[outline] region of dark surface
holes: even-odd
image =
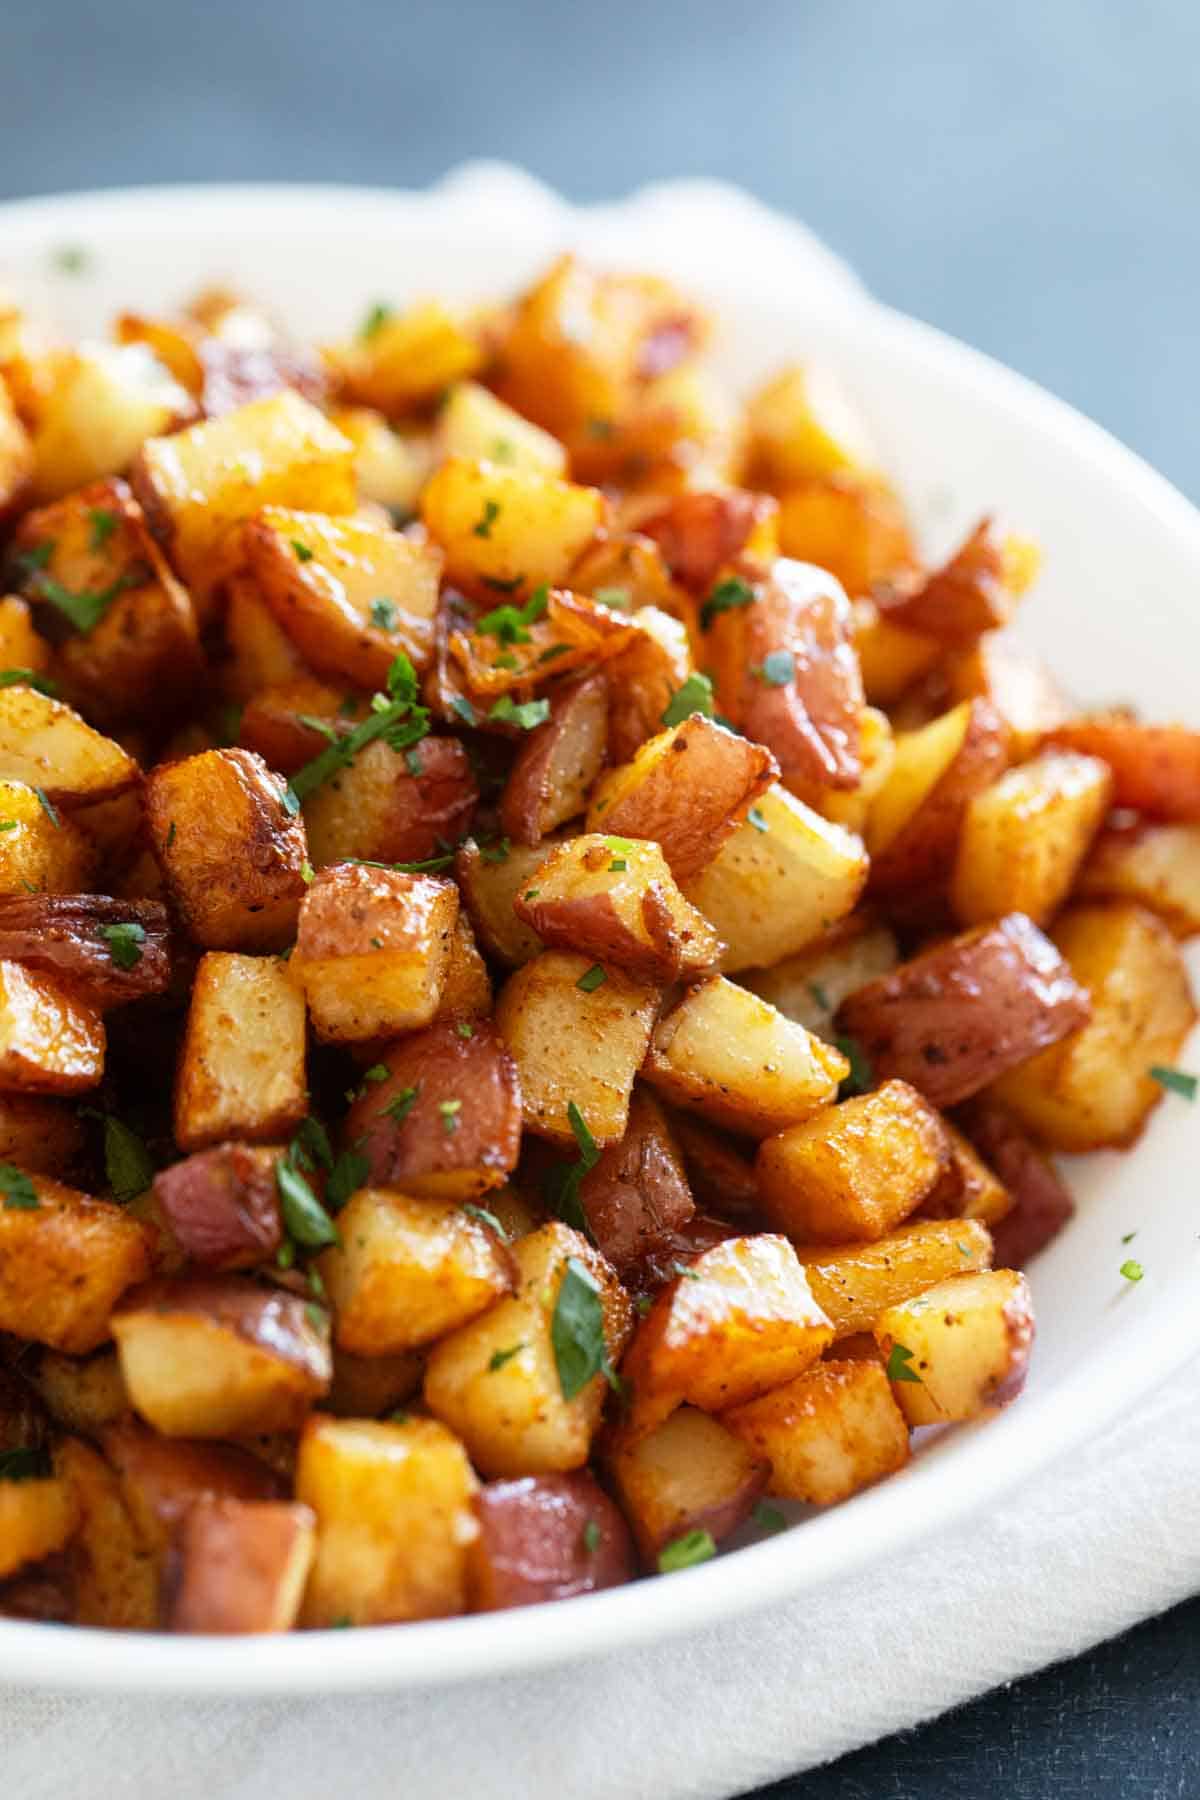
[[[419,185],[468,155],[508,156],[579,198],[610,196],[657,176],[694,173],[723,176],[808,219],[890,300],[995,353],[1106,423],[1194,496],[1200,496],[1194,401],[1199,371],[1200,4],[1190,0],[1014,0],[999,9],[948,0],[752,0],[671,0],[572,8],[557,0],[464,0],[421,7],[388,0],[216,0],[189,6],[160,1],[0,0],[0,196],[179,179],[333,179]],[[1200,1795],[1200,1602],[1103,1650],[772,1793],[814,1800],[942,1800],[1003,1794],[1006,1800],[1189,1800]]]

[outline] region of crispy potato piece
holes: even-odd
[[[762,1224],[757,1184],[752,1161],[744,1152],[744,1147],[696,1116],[677,1111],[670,1118],[671,1131],[682,1155],[687,1175],[697,1199],[710,1211],[752,1227]]]
[[[605,604],[619,610],[657,609],[679,621],[694,622],[696,613],[695,599],[671,581],[660,547],[650,539],[634,531],[611,532],[589,548],[578,561],[569,578],[572,590],[599,599]]]
[[[120,1481],[105,1459],[92,1447],[76,1439],[65,1439],[55,1455],[58,1473],[71,1492],[79,1521],[69,1554],[74,1580],[73,1620],[78,1624],[109,1629],[153,1631],[158,1623],[159,1589],[158,1570],[153,1552],[140,1533],[125,1501]]]
[[[420,491],[431,468],[433,448],[429,437],[413,434],[402,435],[373,407],[334,407],[330,414],[333,424],[354,444],[357,485],[361,500],[388,508],[395,515],[412,515],[417,511]]]
[[[128,1295],[111,1319],[124,1378],[134,1409],[166,1437],[220,1438],[297,1429],[314,1401],[330,1387],[331,1371],[327,1326],[317,1324],[301,1297],[235,1276],[199,1276],[150,1283]]]
[[[470,1610],[489,1611],[571,1597],[619,1585],[633,1578],[634,1564],[628,1527],[617,1508],[589,1474],[578,1471],[566,1474],[533,1476],[489,1483],[475,1495],[473,1505],[481,1529],[469,1552]]]
[[[306,1114],[308,1097],[305,1075],[305,1013],[303,999],[279,960],[211,952],[201,958],[195,979],[175,1087],[174,1134],[181,1151],[200,1150],[232,1137],[267,1143],[286,1137]]]
[[[586,833],[554,848],[534,874],[532,888],[516,894],[514,910],[550,949],[574,950],[613,962],[635,977],[662,982],[688,978],[715,965],[723,948],[709,922],[680,893],[657,844]]]
[[[0,1093],[0,1162],[12,1163],[32,1174],[44,1174],[60,1180],[70,1176],[83,1161],[88,1135],[76,1109],[67,1102],[52,1098],[16,1093]]]
[[[75,1617],[75,1578],[70,1556],[60,1553],[31,1566],[0,1584],[0,1617],[42,1623],[71,1624]]]
[[[394,657],[405,653],[419,671],[430,663],[434,623],[442,559],[436,548],[393,529],[356,518],[342,519],[280,507],[267,507],[242,528],[246,568],[273,614],[309,665],[332,679],[348,679],[365,688],[384,688]]]
[[[749,458],[767,482],[783,486],[843,471],[870,472],[877,466],[877,454],[866,425],[837,377],[827,365],[808,362],[789,364],[754,393],[746,404]]]
[[[459,848],[453,869],[464,903],[483,947],[489,955],[511,969],[529,962],[543,947],[533,931],[512,909],[516,895],[532,886],[532,877],[558,839],[548,839],[536,846],[510,846],[507,852],[470,841]]]
[[[597,784],[587,814],[587,830],[658,842],[676,880],[683,886],[702,871],[778,776],[778,767],[770,752],[695,712],[688,719],[647,741],[630,763],[611,772]]]
[[[814,791],[810,797],[811,804],[821,815],[859,834],[864,832],[875,799],[890,775],[895,757],[895,742],[892,726],[886,714],[871,706],[864,706],[860,718],[859,746],[860,778],[857,787],[850,789],[824,788]]]
[[[653,1570],[662,1549],[692,1531],[706,1530],[718,1543],[745,1522],[766,1484],[769,1464],[746,1447],[721,1421],[685,1404],[647,1434],[617,1429],[605,1449],[605,1464],[622,1508],[632,1528],[644,1567]]]
[[[317,1517],[317,1551],[300,1614],[304,1625],[370,1624],[454,1615],[467,1609],[468,1553],[479,1529],[471,1503],[479,1486],[461,1443],[439,1421],[412,1417],[402,1424],[336,1419],[317,1415],[302,1435],[296,1478],[296,1500],[312,1508]]]
[[[687,625],[682,620],[654,606],[644,606],[632,614],[632,621],[638,628],[638,635],[606,667],[608,691],[608,754],[616,764],[631,761],[643,744],[659,732],[662,718],[675,692],[684,685],[693,668]]]
[[[453,738],[431,736],[402,756],[379,739],[365,747],[348,767],[312,791],[303,803],[310,855],[317,869],[351,857],[378,862],[420,862],[436,856],[444,844],[456,844],[471,827],[479,794],[464,744]]]
[[[906,889],[936,888],[950,873],[963,817],[972,798],[993,783],[1004,770],[1008,757],[1007,732],[1000,715],[984,699],[963,703],[915,731],[898,733],[891,772],[875,799],[868,818],[866,842],[871,856],[872,890],[891,894]]]
[[[351,513],[356,505],[353,446],[316,407],[293,391],[287,390],[169,436],[152,438],[143,445],[131,469],[131,483],[156,535],[203,613],[221,583],[241,561],[240,525],[268,505],[282,506],[335,515]]]
[[[1161,824],[1137,821],[1112,823],[1094,839],[1090,853],[1078,876],[1075,891],[1078,898],[1137,902],[1161,917],[1177,938],[1184,939],[1200,932],[1200,825]]]
[[[672,1244],[675,1232],[693,1216],[695,1207],[680,1156],[661,1106],[648,1090],[637,1086],[632,1097],[627,1131],[619,1143],[607,1147],[579,1185],[579,1200],[587,1221],[589,1235],[621,1275],[647,1255]]]
[[[992,1260],[992,1240],[986,1227],[977,1221],[963,1220],[914,1222],[871,1244],[853,1244],[839,1248],[800,1248],[800,1255],[813,1297],[832,1322],[836,1340],[870,1329],[883,1310],[959,1273],[989,1268]]]
[[[2,373],[0,373],[0,518],[4,517],[24,500],[32,480],[35,462],[31,439],[17,412]]]
[[[165,991],[171,976],[169,925],[165,907],[152,901],[115,901],[99,895],[0,895],[0,956],[60,978],[88,1005],[100,1010]]]
[[[616,1364],[628,1338],[632,1320],[631,1301],[608,1264],[581,1234],[558,1222],[550,1222],[516,1242],[511,1249],[520,1274],[517,1292],[433,1346],[426,1371],[424,1393],[429,1409],[460,1435],[475,1465],[488,1477],[563,1472],[584,1466],[602,1412],[606,1390],[604,1374],[597,1373],[567,1399],[554,1347],[554,1324],[562,1282],[577,1264],[599,1291],[605,1352],[610,1365]]]
[[[110,1313],[123,1292],[150,1272],[146,1241],[141,1225],[120,1206],[95,1199],[39,1174],[27,1178],[36,1204],[28,1205],[28,1195],[16,1206],[10,1193],[0,1211],[0,1329],[72,1354],[86,1354],[108,1340]]]
[[[451,389],[438,417],[435,441],[440,457],[490,462],[555,477],[566,476],[567,457],[564,445],[476,382],[462,380]]]
[[[554,696],[547,721],[527,735],[518,751],[500,800],[500,822],[503,830],[519,844],[538,844],[556,828],[583,811],[588,793],[604,765],[607,737],[608,691],[605,676],[598,674],[564,687]]]
[[[969,1108],[965,1125],[972,1139],[1003,1182],[1012,1205],[991,1228],[996,1262],[1002,1267],[1022,1268],[1063,1230],[1075,1213],[1075,1201],[1048,1158],[1037,1148],[1013,1118],[1001,1108],[980,1100]]]
[[[56,825],[32,786],[18,781],[0,781],[0,893],[71,893],[87,889],[95,876],[98,860],[97,848],[74,820],[59,813]]]
[[[1022,912],[1041,925],[1054,914],[1067,896],[1091,842],[1108,809],[1113,782],[1107,765],[1095,758],[1053,749],[1005,773],[997,782],[972,798],[964,814],[951,886],[951,901],[957,917],[965,924],[978,923],[1011,912]]]
[[[858,1043],[876,1077],[895,1076],[909,1082],[940,1108],[957,1103],[1086,1023],[1091,1010],[1087,992],[1054,945],[1022,914],[1014,914],[942,942],[850,995],[839,1007],[835,1020],[840,1030]]]
[[[504,1182],[517,1163],[521,1132],[521,1095],[515,1063],[490,1020],[468,1023],[461,1018],[434,1024],[390,1047],[361,1089],[345,1120],[344,1137],[366,1161],[366,1181],[414,1196],[458,1202],[469,1201]]]
[[[942,1118],[941,1123],[949,1149],[949,1162],[937,1184],[922,1203],[914,1216],[930,1219],[976,1218],[992,1229],[1013,1210],[1013,1197],[998,1176],[984,1161],[971,1141],[947,1119]]]
[[[136,762],[117,743],[94,730],[70,707],[20,683],[0,690],[0,782],[25,784],[43,792],[51,803],[69,810],[120,794],[138,783],[139,771]]]
[[[145,800],[147,830],[169,891],[191,937],[205,949],[249,950],[281,947],[293,937],[305,884],[303,871],[308,851],[303,822],[284,807],[285,784],[259,757],[244,749],[220,749],[157,766],[146,779]]]
[[[236,1445],[162,1437],[131,1414],[103,1430],[100,1443],[106,1457],[117,1472],[123,1497],[139,1537],[161,1566],[169,1554],[179,1524],[193,1504],[205,1498],[229,1498],[249,1501],[278,1499],[282,1493],[281,1479],[263,1462]]]
[[[1008,641],[1006,635],[988,633],[971,650],[948,659],[945,665],[951,700],[958,701],[979,697],[988,699],[1009,727],[1013,757],[1021,761],[1034,753],[1046,733],[1067,722],[1070,710],[1052,673],[1038,657]]]
[[[166,1628],[172,1632],[236,1634],[283,1632],[295,1625],[315,1553],[315,1514],[305,1505],[214,1498],[198,1500],[186,1514],[179,1529],[176,1564],[166,1611]]]
[[[380,1417],[391,1413],[417,1392],[423,1379],[425,1359],[421,1352],[407,1351],[385,1356],[357,1357],[335,1345],[333,1351],[333,1383],[324,1403],[324,1409],[335,1415],[356,1418]]]
[[[1031,581],[1037,566],[1037,551],[1023,539],[999,536],[991,519],[985,516],[943,566],[921,577],[898,583],[876,595],[883,618],[957,649],[971,648],[983,635],[1008,623],[1017,600]]]
[[[832,1100],[849,1067],[845,1057],[787,1019],[766,1002],[721,977],[711,977],[690,988],[656,1026],[644,1071],[647,1080],[674,1104],[699,1111],[712,1121],[759,1138],[804,1120]]]
[[[917,557],[905,511],[893,488],[879,476],[838,471],[817,479],[810,479],[786,487],[781,493],[778,526],[780,548],[784,555],[829,570],[851,596],[869,594],[883,584],[902,581],[917,569]]]
[[[824,818],[777,784],[763,793],[757,805],[702,872],[684,885],[687,897],[712,924],[725,945],[720,964],[727,973],[774,965],[812,942],[854,907],[867,880],[868,863],[861,839]]]
[[[98,1012],[78,998],[58,977],[24,967],[20,962],[0,960],[0,1091],[72,1095],[95,1087],[103,1077],[106,1042],[104,1023]]]
[[[814,1505],[833,1505],[903,1467],[909,1456],[908,1427],[881,1367],[871,1360],[824,1361],[795,1380],[724,1414],[723,1423],[770,1466],[768,1493]]]
[[[674,496],[662,509],[648,514],[639,522],[639,531],[659,545],[671,576],[698,595],[708,593],[722,568],[742,554],[764,561],[776,551],[775,518],[778,506],[771,497],[738,489],[717,492],[689,491]]]
[[[335,1312],[335,1334],[340,1347],[360,1356],[385,1356],[421,1347],[464,1325],[514,1289],[515,1281],[511,1257],[492,1228],[465,1213],[456,1202],[419,1198],[379,1188],[360,1187],[338,1216],[342,1244],[325,1252],[318,1263]]]
[[[890,927],[874,919],[869,912],[861,910],[846,917],[802,951],[765,969],[752,969],[740,974],[740,983],[764,998],[787,1018],[819,1036],[834,1039],[833,1017],[844,998],[870,981],[891,971],[900,959],[896,939]]]
[[[271,769],[290,776],[327,747],[332,737],[346,736],[367,713],[367,702],[307,674],[259,689],[246,701],[238,725],[238,746],[259,755]]]
[[[1046,743],[1100,758],[1113,770],[1113,803],[1157,818],[1184,823],[1200,822],[1200,733],[1180,725],[1151,725],[1141,723],[1128,713],[1112,712],[1077,717],[1049,731]]]
[[[440,301],[432,300],[415,304],[398,313],[385,310],[374,312],[356,338],[328,353],[349,397],[389,415],[400,414],[434,401],[447,387],[474,374],[481,366],[484,352],[473,331]]]
[[[939,1115],[916,1090],[903,1081],[890,1080],[871,1093],[851,1098],[762,1143],[755,1166],[762,1206],[773,1226],[801,1242],[875,1241],[894,1229],[930,1194],[950,1165],[949,1145]]]
[[[227,1270],[252,1267],[275,1258],[283,1238],[276,1172],[282,1149],[229,1142],[196,1153],[161,1172],[154,1179],[153,1192],[163,1217],[188,1260],[204,1269]]]
[[[39,1561],[65,1545],[75,1529],[78,1514],[73,1493],[66,1482],[54,1475],[19,1481],[0,1480],[0,1580],[28,1563]]]
[[[448,880],[340,863],[317,874],[301,906],[297,942],[288,969],[304,993],[316,1034],[325,1041],[355,1042],[396,1035],[430,1025],[438,1006],[447,970],[459,901],[455,885]]]
[[[22,1373],[39,1395],[56,1424],[69,1431],[94,1437],[127,1413],[130,1403],[121,1375],[118,1357],[110,1346],[82,1358],[45,1348],[22,1358]]]
[[[249,702],[259,691],[312,679],[312,674],[293,643],[260,596],[257,585],[241,572],[231,575],[226,585],[225,638],[229,656],[223,670],[225,689],[235,701]]]
[[[1034,1336],[1032,1299],[1024,1275],[1009,1269],[956,1275],[881,1313],[873,1330],[888,1364],[893,1394],[911,1427],[972,1418],[991,1405],[1002,1405],[1018,1396],[1024,1384]]]
[[[447,579],[485,594],[489,586],[526,596],[543,584],[562,585],[579,554],[590,544],[607,518],[607,502],[598,489],[576,485],[536,471],[456,458],[447,460],[426,484],[421,497],[421,515],[428,532],[445,553]]]
[[[875,600],[859,596],[853,603],[853,641],[860,665],[866,699],[873,705],[886,708],[894,706],[919,679],[930,674],[941,659],[942,651],[936,640],[909,630],[884,618]],[[846,583],[853,593],[853,584]]]
[[[596,665],[612,661],[637,638],[637,628],[627,617],[601,603],[560,589],[545,591],[543,586],[530,606],[544,604],[528,625],[513,626],[510,617],[518,611],[507,601],[466,630],[472,618],[459,599],[452,612],[447,608],[448,649],[462,682],[476,701],[489,707],[488,726],[512,734],[517,728],[494,716],[494,704],[507,696],[527,697],[530,687],[557,687],[567,675],[592,672]],[[461,701],[447,695],[442,698],[443,711],[457,723],[473,722]],[[483,625],[495,612],[509,620],[508,626]]]
[[[35,631],[31,609],[25,600],[14,594],[0,598],[0,668],[6,670],[14,668],[40,673],[46,669],[50,660],[50,644]]]
[[[198,400],[203,387],[204,371],[199,352],[202,331],[192,319],[160,319],[128,311],[118,315],[113,327],[116,340],[123,344],[145,344],[181,387]]]
[[[123,472],[146,439],[194,416],[194,403],[145,345],[92,344],[54,353],[46,362],[49,378],[37,406],[32,435],[35,459],[34,497],[41,504],[101,478]]]
[[[492,986],[487,967],[479,951],[468,915],[461,908],[456,920],[444,984],[434,1022],[450,1019],[460,1021],[488,1017],[492,1010]]]
[[[201,405],[208,418],[220,416],[290,388],[319,405],[327,398],[326,372],[317,354],[306,346],[293,346],[279,342],[232,342],[217,334],[201,337],[198,347],[202,373]]]
[[[637,1330],[621,1370],[632,1391],[627,1426],[634,1435],[651,1431],[684,1403],[712,1413],[737,1405],[793,1378],[817,1360],[834,1335],[831,1324],[813,1298],[793,1247],[781,1236],[762,1234],[726,1239],[695,1258],[686,1277],[680,1274],[663,1288]]]
[[[1053,938],[1075,978],[1091,995],[1091,1017],[1068,1036],[995,1083],[994,1095],[1033,1135],[1052,1149],[1079,1150],[1124,1146],[1134,1142],[1166,1090],[1149,1073],[1154,1067],[1173,1066],[1197,1018],[1186,967],[1175,942],[1162,922],[1138,906],[1093,904],[1071,908],[1059,919]]]
[[[661,995],[657,987],[635,980],[613,966],[605,966],[603,980],[595,986],[590,957],[547,949],[511,976],[497,999],[495,1023],[517,1065],[525,1129],[571,1147],[575,1141],[566,1109],[574,1101],[597,1143],[609,1144],[624,1136],[633,1081],[647,1050]]]

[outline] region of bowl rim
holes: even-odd
[[[1200,1310],[1179,1303],[1146,1310],[1050,1389],[1026,1394],[1020,1407],[980,1425],[957,1428],[953,1445],[803,1525],[671,1577],[516,1611],[336,1633],[318,1631],[251,1639],[189,1638],[0,1620],[0,1679],[15,1687],[187,1694],[244,1699],[433,1686],[545,1668],[698,1631],[845,1579],[885,1555],[962,1520],[1114,1421],[1200,1349]],[[0,203],[0,242],[15,226],[18,238],[52,241],[49,235],[123,221],[149,225],[188,209],[250,216],[269,206],[274,217],[330,206],[421,217],[470,179],[514,183],[542,206],[555,230],[571,220],[585,229],[589,208],[574,208],[519,171],[492,164],[474,166],[422,191],[326,183],[178,184],[85,191]],[[1056,452],[1129,491],[1200,568],[1200,512],[1163,477],[1101,427],[1030,380],[936,328],[875,301],[864,302],[855,325],[877,337],[881,348],[972,387],[985,405],[1019,416],[1054,440]],[[722,183],[681,182],[641,190],[620,206],[665,206],[690,197],[770,218],[757,203]],[[834,298],[862,295],[855,279],[829,252],[822,252],[844,284]],[[705,283],[717,300],[745,290],[718,277]],[[895,1504],[900,1483],[908,1505]]]

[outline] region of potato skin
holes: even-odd
[[[779,1496],[816,1505],[832,1505],[903,1467],[909,1458],[909,1429],[890,1391],[883,1369],[874,1360],[824,1361],[791,1382],[724,1414],[724,1422],[756,1453],[766,1458],[772,1468],[766,1491]]]
[[[896,786],[903,778],[901,763],[905,733],[898,739],[898,757],[868,819],[867,844],[872,856],[869,891],[888,896],[911,890],[940,890],[950,875],[963,816],[973,796],[990,786],[1005,770],[1009,753],[1008,729],[999,713],[984,699],[967,702],[962,737],[953,756],[923,792],[914,785],[916,804],[895,833],[881,843],[876,829],[880,807],[889,806]]]
[[[408,760],[380,742],[368,745],[351,767],[316,789],[305,802],[304,814],[312,862],[318,868],[352,857],[384,862],[422,862],[437,855],[443,843],[456,844],[470,828],[478,801],[478,790],[464,745],[452,738],[428,736],[410,753],[421,773],[414,773]]]
[[[965,1130],[1014,1198],[1010,1212],[991,1226],[997,1266],[1022,1269],[1066,1227],[1075,1213],[1074,1199],[1049,1160],[1004,1109],[981,1100],[972,1105],[965,1118]]]
[[[166,1629],[179,1633],[247,1634],[288,1631],[295,1623],[314,1552],[315,1516],[308,1507],[284,1503],[206,1497],[192,1504],[181,1522],[166,1585]]]
[[[722,492],[687,492],[674,496],[665,507],[639,520],[639,532],[658,543],[672,576],[697,594],[708,592],[723,565],[734,560],[764,521],[773,520],[777,504],[768,496],[737,490]]]
[[[1117,712],[1079,717],[1055,727],[1048,735],[1047,743],[1099,757],[1113,772],[1114,803],[1159,819],[1184,823],[1200,821],[1200,734],[1183,726],[1143,724],[1127,714]]]
[[[639,1087],[633,1093],[625,1137],[602,1151],[598,1163],[580,1182],[579,1195],[593,1241],[622,1276],[654,1250],[668,1246],[674,1233],[694,1215],[695,1207],[683,1165],[662,1108],[649,1091]]]
[[[265,1463],[237,1445],[163,1437],[131,1414],[101,1430],[100,1443],[105,1456],[117,1472],[125,1500],[141,1538],[159,1558],[166,1555],[179,1522],[195,1501],[207,1498],[226,1498],[252,1502],[282,1498],[282,1481]]]
[[[60,979],[11,960],[0,960],[0,1089],[26,1094],[74,1095],[95,1087],[103,1077],[107,1034],[100,1014],[77,997],[69,985]]]
[[[145,1235],[139,1223],[122,1207],[89,1197],[44,1176],[32,1177],[39,1204],[34,1210],[0,1208],[0,1329],[72,1354],[87,1354],[108,1339],[111,1310],[125,1290],[146,1278],[150,1267]]]
[[[501,829],[518,843],[533,845],[583,809],[588,792],[604,764],[607,738],[608,684],[602,672],[565,687],[552,699],[550,715],[545,723],[527,735],[519,749],[500,800]]]
[[[932,637],[942,645],[967,650],[986,632],[1005,626],[1011,615],[1016,597],[1006,577],[1005,544],[996,534],[991,518],[983,518],[945,564],[919,579],[900,583],[884,591],[877,601],[884,619]]]
[[[744,1522],[766,1485],[769,1464],[750,1450],[717,1418],[684,1404],[651,1432],[638,1435],[618,1426],[608,1433],[603,1446],[604,1467],[633,1530],[643,1566],[653,1572],[660,1551],[691,1530],[706,1530],[718,1543]]]
[[[156,1176],[152,1191],[176,1240],[191,1262],[214,1271],[252,1267],[275,1257],[283,1238],[276,1172],[283,1150],[229,1142],[187,1157]]]
[[[472,1504],[481,1530],[469,1552],[470,1610],[489,1611],[567,1598],[621,1584],[633,1578],[634,1566],[628,1526],[612,1501],[585,1471],[529,1477],[489,1482],[475,1494]]]
[[[0,895],[0,956],[50,973],[69,983],[89,1005],[102,1009],[166,991],[171,978],[170,926],[165,906],[152,900],[118,901],[99,895],[14,895]],[[103,931],[114,924],[139,926],[144,935],[135,945],[136,961],[130,969],[120,966]]]

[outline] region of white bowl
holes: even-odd
[[[858,397],[934,549],[984,510],[995,509],[1042,541],[1047,568],[1021,625],[1081,701],[1132,700],[1159,717],[1195,720],[1195,672],[1200,654],[1200,516],[1175,490],[1100,429],[1018,376],[925,326],[871,302],[835,258],[734,191],[703,183],[669,184],[615,208],[575,211],[517,172],[489,165],[423,195],[330,188],[180,188],[69,197],[0,206],[0,287],[10,286],[74,331],[98,334],[121,305],[155,312],[212,280],[230,279],[278,309],[298,330],[324,334],[349,328],[371,302],[437,292],[474,299],[515,288],[561,247],[678,276],[715,304],[725,325],[722,355],[740,383],[797,354],[816,353],[833,363]],[[1028,1389],[1019,1403],[988,1423],[951,1433],[922,1451],[903,1475],[783,1534],[684,1573],[553,1606],[419,1625],[252,1640],[169,1639],[0,1622],[0,1683],[244,1696],[397,1687],[503,1674],[687,1632],[869,1565],[960,1518],[1112,1421],[1200,1346],[1193,1170],[1200,1161],[1200,1110],[1168,1095],[1137,1150],[1070,1162],[1080,1215],[1032,1270],[1040,1330]],[[1122,1235],[1134,1230],[1147,1277],[1135,1287],[1119,1276]],[[54,253],[68,246],[90,253],[83,274],[63,274]]]

